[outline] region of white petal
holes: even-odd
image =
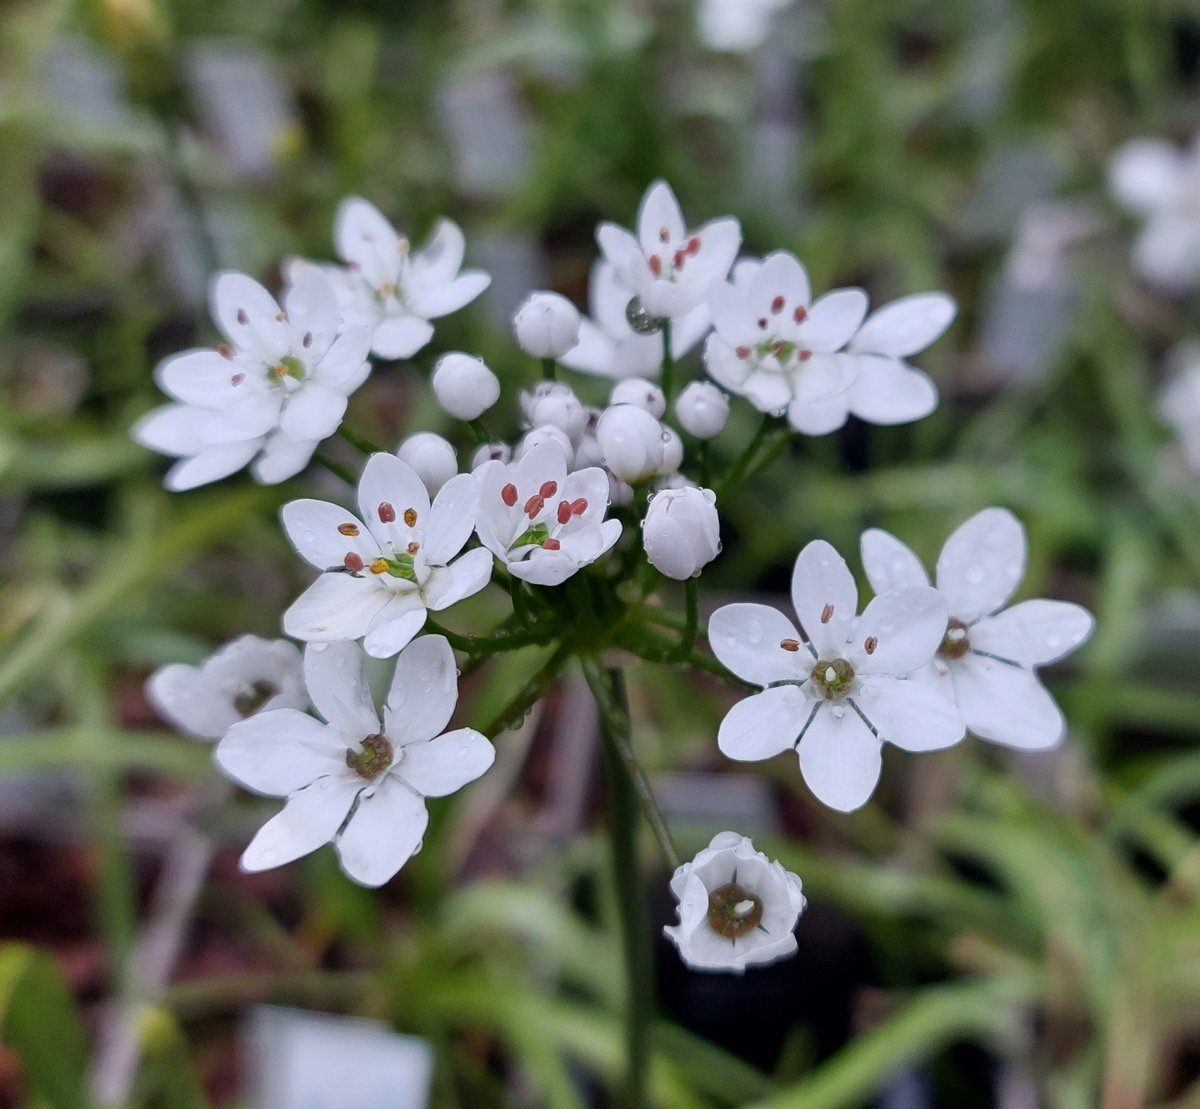
[[[356,578],[346,573],[323,573],[290,607],[283,615],[283,630],[290,636],[304,641],[332,642],[356,639],[365,635],[372,622],[389,601],[389,592],[367,578]]]
[[[750,696],[734,705],[722,720],[718,735],[718,747],[727,757],[740,761],[757,761],[770,758],[794,746],[816,707],[798,686],[788,685],[771,688]]]
[[[490,284],[490,276],[482,271],[468,270],[446,284],[413,288],[408,302],[415,313],[428,319],[438,318],[456,311],[477,298]]]
[[[671,331],[671,346],[672,356],[677,360],[682,358],[705,337],[711,326],[711,318],[708,303],[701,303],[689,312],[673,320]],[[652,358],[647,358],[648,364],[652,359],[653,371],[650,376],[657,377],[661,369],[661,343],[659,349],[650,353]],[[633,336],[640,340],[649,339],[652,344],[656,337]],[[630,376],[647,376],[640,372]]]
[[[425,797],[443,797],[455,792],[484,774],[495,761],[495,748],[481,733],[469,728],[461,728],[426,742],[413,743],[404,747],[402,763],[395,770],[412,788]]]
[[[262,484],[277,484],[287,480],[305,469],[318,445],[317,441],[294,441],[279,431],[268,436],[261,455],[256,459],[251,468],[254,479]]]
[[[243,367],[213,350],[193,350],[176,355],[159,363],[154,372],[155,379],[164,392],[179,401],[212,409],[225,408],[243,399],[249,392]]]
[[[803,348],[818,352],[831,353],[843,347],[859,328],[867,311],[868,301],[866,294],[860,289],[850,288],[835,290],[821,297],[813,303],[804,322],[796,330],[796,342]]]
[[[242,468],[251,460],[261,447],[261,439],[211,447],[192,457],[181,460],[169,470],[163,482],[167,489],[177,492],[186,490],[224,478]]]
[[[218,444],[240,442],[259,438],[278,427],[283,396],[277,390],[268,393],[246,396],[226,409],[211,415],[201,428],[200,437],[205,443]]]
[[[861,807],[873,793],[881,772],[881,743],[852,708],[845,705],[843,714],[838,718],[832,706],[824,705],[819,711],[798,746],[800,769],[805,782],[816,797],[829,807],[844,812],[851,812]]]
[[[198,454],[209,448],[199,437],[200,424],[211,414],[192,406],[172,403],[154,409],[139,419],[131,430],[131,435],[138,443],[154,451],[174,457],[186,457]]]
[[[755,316],[781,315],[787,321],[792,321],[797,308],[808,308],[811,297],[810,283],[804,267],[794,255],[780,250],[765,257],[751,282],[749,296]],[[776,297],[783,298],[782,308],[775,312]]]
[[[255,872],[283,865],[303,856],[332,840],[348,813],[363,782],[346,776],[322,778],[290,796],[282,811],[265,824],[247,847],[241,858],[241,866],[245,871]]]
[[[336,731],[302,712],[291,709],[279,709],[256,714],[231,726],[214,750],[214,759],[226,774],[250,789],[266,795],[283,796],[302,788],[322,777],[344,769],[344,745]]]
[[[981,738],[1018,749],[1038,750],[1056,746],[1065,732],[1065,721],[1056,703],[1033,673],[1019,667],[970,653],[950,665],[958,707],[970,731]]]
[[[849,402],[850,390],[820,401],[794,400],[788,409],[788,421],[794,429],[804,434],[815,436],[828,434],[841,428],[845,423],[849,414]]]
[[[895,359],[868,355],[856,355],[858,374],[849,390],[849,405],[852,412],[862,420],[882,426],[891,426],[922,419],[936,409],[938,401],[938,389],[929,376]]]
[[[361,325],[348,329],[338,337],[313,371],[313,381],[348,396],[363,383],[371,370],[366,360],[372,343],[372,328]]]
[[[210,287],[210,305],[213,317],[232,345],[240,350],[249,351],[267,363],[275,363],[287,353],[290,345],[287,327],[277,303],[264,287],[244,274],[227,272],[215,276]]]
[[[378,658],[389,658],[405,648],[421,630],[427,618],[427,611],[418,594],[411,592],[395,594],[382,610],[378,612],[367,628],[363,643],[364,648],[369,655]]]
[[[562,365],[579,373],[607,377],[616,376],[617,366],[617,348],[612,338],[592,321],[582,317],[578,342],[558,360]]]
[[[755,346],[760,338],[754,312],[745,293],[730,282],[717,282],[708,291],[707,302],[713,325],[720,336],[731,348],[743,345]]]
[[[362,198],[351,197],[342,201],[335,216],[335,245],[339,257],[353,267],[372,286],[377,289],[385,284],[395,282],[399,273],[402,255],[400,241],[393,227],[374,206]]]
[[[744,390],[744,385],[754,368],[753,362],[748,358],[740,358],[733,347],[719,334],[714,333],[709,336],[704,348],[703,357],[707,373],[718,384],[730,391],[741,395]]]
[[[853,698],[877,732],[878,737],[909,751],[918,752],[938,750],[952,745],[963,738],[965,726],[961,713],[954,703],[933,688],[920,682],[888,677],[873,677]]]
[[[637,222],[637,233],[643,252],[647,255],[671,249],[672,245],[685,237],[686,229],[680,207],[670,186],[664,181],[658,180],[651,184],[641,201]]]
[[[711,221],[693,232],[693,237],[700,239],[700,248],[697,254],[688,258],[680,279],[699,297],[703,297],[715,282],[723,281],[729,273],[741,244],[741,227],[736,219],[727,217]],[[677,312],[672,315],[679,316],[691,310],[686,308],[683,313]]]
[[[811,668],[813,657],[807,646],[800,643],[800,651],[788,651],[779,645],[786,641],[799,643],[800,635],[789,620],[775,609],[764,605],[743,603],[724,606],[714,611],[709,621],[708,640],[713,653],[724,666],[741,679],[763,687],[774,680],[803,680]]]
[[[288,396],[283,408],[280,427],[283,432],[294,440],[305,441],[319,441],[333,435],[342,421],[347,405],[346,397],[333,389],[309,380]]]
[[[1147,213],[1170,201],[1175,195],[1184,171],[1184,160],[1180,151],[1165,140],[1144,138],[1134,140],[1121,147],[1112,158],[1109,168],[1109,185],[1119,201],[1132,211],[1139,213]]]
[[[423,529],[427,521],[430,508],[428,491],[416,471],[394,455],[380,452],[370,456],[361,475],[358,488],[358,501],[361,517],[371,532],[381,544],[389,542],[403,550],[412,537],[412,530],[403,520],[409,509],[417,514],[417,529]],[[390,505],[396,519],[390,523],[382,523],[378,512],[383,504]]]
[[[1031,667],[1043,665],[1056,661],[1072,651],[1090,635],[1094,625],[1092,615],[1079,605],[1047,599],[1036,599],[1020,603],[994,616],[981,620],[970,629],[969,639],[973,648]]]
[[[853,660],[856,672],[905,676],[931,661],[947,630],[948,614],[945,598],[936,590],[927,586],[917,586],[881,593],[870,602],[854,629]]]
[[[640,278],[649,276],[646,266],[646,262],[637,239],[625,229],[607,222],[597,226],[596,237],[599,248],[612,268],[617,283],[628,290],[627,302],[638,290]]]
[[[872,527],[862,534],[860,542],[861,559],[870,585],[877,594],[897,589],[930,585],[929,577],[921,562],[910,548],[888,532]]]
[[[437,223],[429,239],[423,247],[412,256],[411,270],[414,281],[421,284],[428,283],[441,284],[451,280],[459,273],[465,254],[465,238],[459,226],[451,220],[442,218]]]
[[[780,372],[768,369],[761,369],[750,372],[743,382],[740,391],[759,411],[771,413],[780,412],[787,407],[792,398],[792,387],[787,376]]]
[[[369,887],[378,887],[389,881],[420,848],[428,820],[425,802],[389,773],[371,796],[365,796],[345,829],[334,843],[342,866],[352,880]]]
[[[477,548],[460,557],[447,567],[434,569],[423,589],[428,608],[433,611],[441,611],[482,590],[491,580],[493,564],[493,552],[483,548]]]
[[[319,266],[302,266],[295,269],[291,285],[284,297],[290,348],[298,354],[306,350],[316,353],[327,352],[334,342],[340,323],[340,316],[337,291],[330,276]]]
[[[873,313],[850,342],[848,349],[854,352],[888,355],[897,358],[904,358],[925,349],[944,333],[955,317],[956,305],[952,298],[943,293],[926,293],[907,296],[894,301]]]
[[[936,567],[937,588],[947,600],[950,615],[968,624],[998,609],[1011,597],[1025,570],[1026,546],[1024,528],[1008,510],[990,507],[970,518],[951,534],[943,548]]]
[[[859,370],[860,359],[843,354],[817,354],[790,371],[791,392],[800,404],[818,404],[844,394],[853,387]]]
[[[312,565],[322,570],[343,565],[346,553],[357,553],[367,564],[381,554],[378,545],[366,528],[352,512],[331,503],[309,499],[291,501],[281,509],[281,520],[289,539],[297,553]],[[349,535],[343,534],[339,528],[353,532]]]
[[[440,490],[434,499],[425,525],[422,550],[427,561],[433,565],[446,565],[464,546],[474,529],[478,511],[480,490],[476,479],[470,474],[460,474],[450,479]]]
[[[830,544],[822,540],[814,540],[804,547],[797,558],[792,577],[791,590],[793,603],[803,629],[821,658],[841,657],[857,614],[857,587],[845,561]]]
[[[323,644],[318,649],[309,644],[304,653],[304,673],[306,686],[314,706],[327,721],[346,736],[357,740],[379,732],[380,723],[365,675],[363,651],[355,641]]]
[[[415,354],[430,342],[434,334],[434,327],[425,320],[413,315],[406,314],[385,319],[378,323],[372,335],[372,349],[379,357],[390,360],[408,358]]]
[[[208,695],[209,687],[199,667],[180,664],[171,664],[158,669],[146,680],[145,693],[158,714],[178,729],[202,738],[217,739],[239,718],[231,702]]]

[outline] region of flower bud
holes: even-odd
[[[575,448],[574,459],[574,469],[603,466],[603,453],[594,432],[584,434]]]
[[[520,401],[523,414],[529,427],[553,426],[563,431],[573,444],[577,443],[586,429],[588,422],[588,412],[568,385],[555,382],[541,382],[530,392],[523,392]]]
[[[548,292],[535,292],[528,297],[513,318],[514,333],[521,349],[535,358],[559,358],[577,344],[581,322],[579,312],[571,302],[559,294]]]
[[[514,459],[518,461],[525,457],[533,448],[546,441],[553,441],[560,447],[568,468],[572,467],[574,455],[574,450],[571,442],[565,432],[558,428],[550,425],[533,428],[519,442],[514,453]]]
[[[669,476],[677,473],[682,465],[684,456],[684,447],[680,436],[671,428],[664,425],[662,434],[663,446],[663,457],[657,471],[660,476]]]
[[[706,440],[714,438],[724,429],[729,413],[729,398],[712,383],[701,381],[693,381],[683,390],[675,402],[675,413],[681,427],[688,433],[696,438]]]
[[[635,497],[634,489],[627,483],[620,480],[610,473],[609,478],[609,502],[612,507],[625,507],[633,504]]]
[[[404,440],[396,452],[399,458],[414,470],[426,486],[431,497],[435,496],[442,486],[458,473],[457,457],[454,447],[444,438],[433,433],[424,432],[413,435]]]
[[[661,419],[666,409],[666,402],[663,392],[656,384],[641,378],[628,378],[617,383],[610,394],[610,404],[633,404],[644,409],[657,419]]]
[[[477,419],[497,402],[500,396],[500,384],[496,376],[480,358],[456,352],[446,355],[437,362],[432,377],[432,387],[439,404],[451,416],[466,421]]]
[[[472,458],[471,467],[473,471],[488,461],[499,461],[506,464],[512,456],[512,450],[508,445],[502,442],[497,441],[484,444],[477,449]]]
[[[620,404],[608,408],[597,423],[596,435],[607,467],[619,479],[632,484],[656,474],[663,460],[663,429],[659,421],[643,409],[631,404]]]
[[[643,525],[643,546],[649,562],[664,575],[676,580],[685,580],[696,575],[720,552],[719,519],[715,504],[715,494],[707,489],[690,487],[659,492],[651,499]]]

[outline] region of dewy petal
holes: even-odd
[[[945,636],[949,614],[944,596],[929,586],[915,586],[882,593],[869,603],[854,629],[853,662],[855,671],[865,674],[907,675],[930,662]]]
[[[956,305],[952,298],[942,292],[909,295],[894,301],[873,313],[849,343],[848,349],[856,353],[879,354],[901,359],[925,349],[944,333],[955,317]]]
[[[999,609],[1012,595],[1024,574],[1026,554],[1025,532],[1019,521],[1004,508],[988,508],[974,515],[953,532],[944,545],[936,567],[937,588],[947,600],[950,615],[968,624]]]
[[[965,727],[961,713],[954,703],[930,686],[916,681],[877,675],[865,684],[852,698],[875,729],[879,738],[911,752],[921,752],[937,750],[953,745],[963,738]]]
[[[1022,602],[994,616],[982,619],[970,629],[970,641],[973,648],[1031,667],[1052,663],[1070,653],[1090,635],[1094,625],[1093,616],[1085,609],[1073,603],[1044,599],[1035,599]]]
[[[445,567],[436,567],[422,589],[428,608],[432,611],[441,611],[482,590],[491,581],[493,562],[493,553],[485,548],[477,548],[468,552]]]
[[[224,272],[214,276],[210,286],[210,306],[213,317],[231,344],[237,349],[249,351],[267,363],[273,363],[287,354],[290,346],[287,325],[276,301],[264,287],[243,273]]]
[[[775,609],[761,604],[739,603],[724,606],[714,611],[709,621],[708,638],[711,649],[719,661],[737,677],[762,687],[774,681],[804,679],[811,668],[813,657],[807,646],[800,644],[800,651],[790,651],[780,646],[782,642],[800,643],[800,635],[789,620]]]
[[[232,725],[214,749],[214,759],[225,773],[249,789],[265,795],[285,796],[326,775],[335,774],[340,767],[344,770],[344,745],[337,732],[302,712],[292,709],[277,709],[253,715]]]
[[[378,658],[389,658],[405,648],[421,630],[427,620],[427,611],[417,592],[394,593],[392,598],[375,617],[367,628],[363,643],[364,648],[369,655]]]
[[[845,650],[848,637],[857,616],[857,588],[846,562],[831,545],[823,540],[814,540],[805,546],[797,557],[791,583],[792,600],[802,628],[807,635],[819,657],[827,659],[841,656]]]
[[[453,713],[458,697],[457,670],[453,653],[447,640],[441,635],[426,635],[412,642],[398,658],[385,706],[385,731],[396,747],[429,741],[443,732]]]
[[[401,261],[400,241],[393,227],[372,204],[361,198],[351,197],[341,201],[335,217],[335,247],[340,258],[352,266],[374,289],[396,281],[399,273]]]
[[[403,760],[396,770],[397,774],[415,790],[425,797],[440,797],[452,794],[484,774],[493,764],[495,757],[494,747],[481,733],[469,728],[461,728],[431,740],[405,746]]]
[[[863,421],[883,426],[891,426],[921,419],[935,411],[939,397],[937,387],[929,376],[896,359],[870,355],[858,355],[854,357],[859,373],[848,391],[850,410]]]
[[[353,880],[367,887],[378,887],[389,881],[420,848],[428,821],[428,814],[423,800],[389,773],[371,796],[364,796],[357,809],[335,844],[342,867]]]
[[[241,857],[241,865],[244,870],[254,872],[281,866],[305,855],[332,840],[353,805],[355,796],[363,786],[362,780],[344,774],[321,778],[290,796],[283,809],[260,829]]]
[[[727,757],[740,761],[757,761],[770,758],[795,745],[818,704],[809,700],[798,686],[787,685],[770,688],[746,698],[733,706],[722,720],[718,735],[718,747]]]
[[[299,473],[308,465],[317,446],[317,441],[295,441],[279,431],[269,435],[263,447],[263,452],[250,468],[255,480],[263,484],[275,484],[285,481]]]
[[[827,806],[842,812],[851,812],[861,807],[871,796],[879,779],[882,764],[881,743],[851,706],[845,706],[840,718],[831,705],[822,705],[798,746],[798,752],[801,774],[813,794]]]
[[[380,555],[379,546],[366,528],[353,513],[332,503],[310,499],[302,499],[287,503],[281,511],[281,520],[290,541],[297,553],[312,565],[323,571],[342,565],[347,553],[357,553],[366,564]],[[348,535],[338,530],[343,527],[353,533]]]
[[[806,320],[796,329],[795,338],[799,346],[816,352],[831,353],[843,347],[859,328],[868,308],[868,296],[859,288],[835,289],[818,299],[810,307]]]
[[[474,530],[479,507],[480,486],[472,474],[459,474],[444,484],[434,499],[425,523],[422,549],[427,562],[433,565],[446,565],[464,546]]]
[[[164,360],[155,367],[154,376],[161,389],[176,400],[210,409],[222,409],[237,402],[248,394],[241,366],[213,350],[194,350],[181,353]]]
[[[390,360],[408,358],[415,354],[430,342],[434,334],[434,327],[425,320],[413,315],[405,314],[381,320],[373,332],[372,349],[379,357]]]
[[[347,407],[347,399],[343,394],[309,380],[288,397],[283,408],[280,428],[288,436],[297,441],[320,441],[334,434],[341,422]]]
[[[877,594],[903,588],[926,587],[930,585],[929,577],[921,561],[909,547],[888,532],[878,528],[869,528],[862,534],[860,542],[861,559],[870,585]]]
[[[379,732],[380,723],[365,675],[363,651],[355,641],[324,644],[318,650],[310,644],[304,652],[304,672],[306,686],[314,707],[335,728],[354,741]]]
[[[394,455],[380,452],[370,456],[360,477],[358,489],[358,501],[361,517],[371,532],[381,544],[402,541],[402,549],[411,530],[403,523],[405,513],[411,508],[417,515],[417,527],[422,530],[428,521],[430,506],[428,490],[414,469]],[[380,521],[379,509],[382,504],[391,505],[396,518],[392,524]]]
[[[366,578],[356,578],[346,573],[324,573],[288,608],[283,617],[283,629],[290,636],[304,641],[332,642],[361,638],[389,601],[389,591]]]
[[[251,460],[261,447],[261,439],[211,447],[189,458],[183,459],[169,470],[164,480],[165,488],[177,492],[183,491],[224,478],[242,468]]]
[[[1056,703],[1034,673],[1017,666],[971,653],[950,664],[957,704],[969,730],[981,738],[1018,749],[1041,750],[1057,745],[1065,731],[1065,721]]]
[[[680,207],[670,186],[664,180],[656,180],[647,190],[641,202],[637,219],[637,235],[642,250],[646,256],[666,251],[685,237],[687,232]]]

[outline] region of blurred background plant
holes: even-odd
[[[1093,642],[1049,681],[1072,726],[1062,750],[1019,757],[968,742],[922,760],[890,757],[876,802],[849,818],[820,808],[784,759],[745,773],[718,757],[714,737],[727,692],[630,668],[639,751],[652,768],[688,852],[731,825],[803,877],[810,901],[794,961],[737,981],[690,974],[663,948],[651,1087],[655,1105],[843,1106],[1177,1107],[1200,1103],[1200,490],[1157,412],[1171,347],[1200,335],[1197,293],[1168,294],[1139,280],[1129,262],[1136,225],[1107,195],[1107,161],[1124,140],[1146,134],[1185,143],[1200,126],[1200,17],[1186,0],[794,0],[754,51],[713,50],[683,0],[453,0],[384,4],[12,0],[0,9],[0,905],[0,1103],[19,1105],[237,1105],[237,1029],[247,1007],[266,1000],[380,1017],[434,1045],[436,1105],[606,1105],[618,1096],[623,1068],[613,895],[593,826],[599,757],[585,689],[569,678],[521,728],[499,736],[496,771],[435,819],[423,851],[381,897],[349,885],[324,851],[278,874],[239,875],[235,857],[264,810],[251,798],[229,804],[204,747],[164,733],[140,691],[146,673],[166,661],[198,661],[235,634],[278,635],[278,615],[307,579],[272,518],[290,492],[237,479],[175,499],[160,488],[162,461],[128,439],[129,424],[159,400],[150,373],[158,357],[209,338],[203,297],[210,271],[236,267],[278,287],[277,258],[328,256],[331,216],[341,196],[360,192],[419,239],[440,214],[465,226],[471,261],[495,277],[481,302],[449,321],[417,363],[379,372],[351,401],[351,422],[390,444],[412,428],[447,430],[425,380],[441,350],[476,351],[510,381],[536,372],[512,358],[507,319],[529,288],[555,287],[583,305],[597,219],[627,223],[648,181],[666,176],[695,217],[739,216],[749,252],[794,250],[819,286],[862,284],[877,304],[918,289],[947,288],[961,304],[955,328],[924,360],[945,398],[934,416],[908,428],[850,426],[827,438],[798,440],[739,502],[722,504],[725,553],[705,574],[708,595],[782,592],[796,550],[814,536],[852,552],[862,527],[886,526],[930,561],[951,527],[990,503],[1012,507],[1030,531],[1031,566],[1020,595],[1078,599],[1098,616]],[[463,683],[469,717],[480,726],[541,663],[533,649]]]

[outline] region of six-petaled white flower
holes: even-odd
[[[947,540],[937,562],[935,585],[947,604],[948,618],[935,659],[912,675],[955,700],[969,730],[982,738],[1016,748],[1041,750],[1059,743],[1066,727],[1060,710],[1035,673],[1035,667],[1056,661],[1079,646],[1089,636],[1094,623],[1088,611],[1073,603],[1044,599],[1026,600],[1000,612],[1023,577],[1027,554],[1024,529],[1012,514],[1000,508],[988,508],[967,520]],[[928,575],[912,550],[887,532],[873,528],[862,535],[862,558],[870,582],[878,590],[928,586]]]
[[[214,749],[217,764],[232,778],[259,794],[287,798],[284,808],[260,829],[240,860],[245,871],[258,871],[283,865],[333,841],[344,871],[358,883],[373,887],[386,883],[420,848],[428,820],[425,798],[446,796],[481,776],[494,761],[494,749],[485,736],[467,727],[444,733],[457,703],[457,675],[452,651],[443,636],[423,636],[399,654],[381,722],[365,678],[363,653],[356,643],[309,645],[304,656],[305,679],[312,702],[326,723],[290,708],[264,712],[232,726]]]
[[[694,859],[678,867],[671,880],[671,890],[677,900],[678,924],[665,927],[664,934],[675,944],[683,961],[693,969],[743,974],[748,967],[769,965],[793,954],[797,947],[794,930],[806,903],[800,878],[755,849],[750,839],[730,831],[719,833]]]
[[[963,720],[954,703],[929,686],[905,677],[930,662],[946,632],[947,603],[928,585],[893,590],[876,596],[859,617],[857,587],[845,562],[827,542],[810,542],[797,557],[792,580],[792,599],[803,633],[776,609],[761,604],[734,604],[716,610],[709,623],[709,642],[718,659],[737,676],[764,689],[733,706],[721,724],[717,743],[728,757],[745,761],[764,760],[792,747],[798,752],[801,773],[813,793],[831,808],[852,812],[868,800],[880,776],[882,740],[912,751],[931,751],[954,744],[965,734]]]
[[[285,708],[305,710],[309,704],[304,688],[301,657],[295,645],[285,640],[267,640],[248,634],[229,642],[199,665],[171,664],[158,668],[147,680],[144,691],[157,713],[177,728],[199,738],[218,739],[233,723],[259,712]]]
[[[643,197],[637,218],[637,236],[612,223],[602,223],[597,230],[597,241],[604,256],[612,266],[618,283],[639,298],[641,310],[653,320],[684,317],[704,301],[711,286],[727,277],[741,242],[740,224],[733,218],[716,219],[693,231],[687,230],[678,202],[666,181],[655,181]]]
[[[492,562],[489,552],[477,548],[456,559],[474,529],[479,498],[475,478],[465,473],[447,481],[432,502],[418,473],[397,457],[381,453],[370,456],[357,487],[361,519],[336,504],[309,499],[290,502],[282,511],[283,524],[297,553],[324,573],[285,612],[282,625],[288,634],[305,641],[332,642],[363,638],[367,654],[387,658],[405,647],[424,626],[428,610],[439,611],[484,589],[490,579]]]
[[[323,274],[313,270],[304,273],[285,294],[283,310],[267,290],[246,275],[225,272],[214,280],[211,291],[212,315],[227,341],[214,350],[191,350],[162,361],[154,372],[159,386],[178,403],[155,409],[134,426],[133,435],[143,445],[181,460],[167,473],[166,487],[178,491],[224,478],[257,458],[252,470],[257,480],[271,485],[293,476],[307,465],[318,443],[337,431],[351,394],[367,378],[370,335],[366,327],[350,327],[339,334],[339,313],[333,287]]]
[[[511,575],[537,585],[558,585],[609,550],[622,534],[620,521],[603,519],[608,503],[609,478],[601,468],[591,466],[568,474],[565,457],[556,442],[545,442],[534,447],[513,463],[486,462],[474,472],[479,484],[479,509],[477,529],[481,542],[506,566]]]

